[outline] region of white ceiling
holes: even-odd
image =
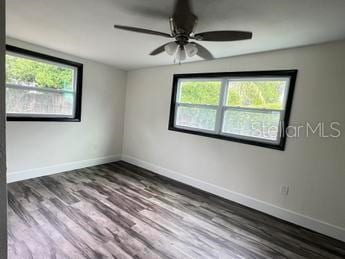
[[[173,59],[164,53],[153,58],[147,54],[157,47],[167,42],[166,38],[115,30],[112,25],[118,24],[141,27],[165,32],[169,32],[168,17],[174,5],[174,0],[7,0],[7,36],[25,41],[74,55],[113,65],[126,70],[151,66],[173,64]],[[215,43],[201,42],[218,58],[249,53],[292,47],[331,41],[345,38],[345,0],[339,0],[192,0],[195,12],[199,19],[197,32],[213,30],[248,30],[254,33],[253,40],[227,43]],[[148,14],[148,10],[156,11],[154,16]],[[196,58],[190,61],[199,60]]]

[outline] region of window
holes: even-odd
[[[211,137],[284,150],[285,144],[285,134],[288,124],[297,70],[288,70],[286,71],[270,71],[200,74],[194,74],[174,75],[172,99],[169,124],[169,129],[176,131]]]
[[[83,65],[81,64],[42,54],[7,45],[6,60],[6,106],[7,120],[44,121],[80,121],[81,117],[81,96]]]

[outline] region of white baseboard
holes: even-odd
[[[141,167],[167,177],[186,184],[208,192],[235,202],[287,221],[304,227],[334,238],[345,242],[345,229],[341,227],[333,225],[305,215],[283,208],[277,206],[233,191],[193,178],[148,162],[126,155],[122,155],[122,160]]]
[[[92,159],[87,160],[77,161],[61,164],[45,167],[40,168],[36,168],[22,171],[10,172],[7,173],[7,182],[9,183],[29,179],[47,175],[49,175],[73,170],[93,166],[108,163],[118,161],[121,159],[121,155],[113,155],[111,156],[103,157]]]

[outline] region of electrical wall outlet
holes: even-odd
[[[280,189],[280,193],[283,195],[287,196],[289,192],[289,186],[285,185],[281,185]]]

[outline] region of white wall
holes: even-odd
[[[345,42],[337,42],[328,44],[243,56],[204,62],[138,70],[129,72],[127,80],[127,91],[123,159],[151,169],[157,172],[218,194],[271,214],[335,237],[345,240],[345,138],[331,139],[322,139],[315,136],[307,138],[288,139],[285,152],[222,140],[168,131],[169,110],[172,86],[172,77],[174,73],[295,69],[299,71],[292,109],[291,119],[293,123],[302,124],[308,121],[314,123],[321,121],[338,121],[342,123],[342,130],[344,130],[345,120],[344,104],[345,96]],[[282,183],[290,186],[289,196],[283,196],[278,192]]]
[[[120,158],[122,150],[123,124],[126,73],[113,67],[59,53],[12,39],[7,39],[7,44],[13,45],[79,62],[84,64],[84,72],[82,96],[82,122],[7,122],[7,151],[8,175],[9,181],[32,177],[95,164],[109,162]]]
[[[5,64],[4,60],[5,46],[5,0],[0,0],[0,258],[5,259],[7,258],[7,199],[6,176],[6,165],[5,132],[5,90],[4,86],[5,76]]]

